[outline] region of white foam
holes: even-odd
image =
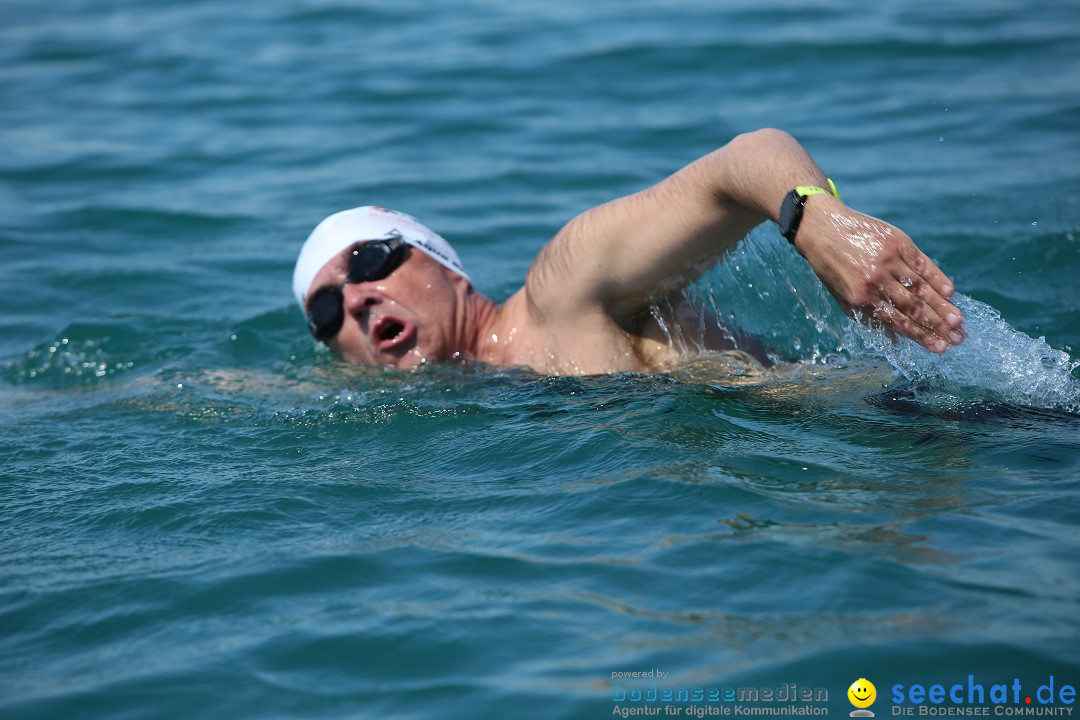
[[[967,337],[964,342],[940,355],[929,352],[911,340],[903,339],[894,343],[882,334],[851,321],[848,328],[846,345],[862,347],[885,358],[899,374],[912,381],[938,381],[947,385],[990,390],[1008,402],[1035,407],[1080,413],[1080,381],[1073,374],[1080,362],[1047,344],[1044,337],[1032,338],[1012,328],[993,307],[956,292],[951,300],[964,314]]]

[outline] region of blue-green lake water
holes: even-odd
[[[1060,695],[1044,706],[1037,687],[1080,684],[1080,287],[1080,6],[1073,2],[637,1],[279,2],[7,1],[0,36],[0,718],[604,718],[621,709],[659,709],[682,717],[727,708],[811,707],[847,718],[849,684],[862,677],[877,685],[876,717],[920,707],[893,686],[1021,683],[1023,698],[983,709],[1074,709]],[[566,378],[459,365],[406,373],[346,367],[315,347],[290,296],[291,267],[303,238],[325,214],[364,203],[391,206],[415,215],[453,241],[478,288],[500,301],[517,289],[535,252],[576,212],[651,184],[742,132],[769,125],[791,131],[837,182],[849,205],[899,224],[954,279],[968,318],[969,342],[939,359],[859,330],[839,314],[773,226],[762,226],[702,283],[701,296],[773,346],[785,369],[751,384],[703,362],[675,374]],[[650,690],[789,687],[826,689],[815,702],[647,701]],[[662,678],[613,676],[660,669]]]

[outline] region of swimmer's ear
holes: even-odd
[[[469,279],[451,270],[445,268],[443,269],[451,283],[456,286],[463,286],[463,291],[476,290]]]

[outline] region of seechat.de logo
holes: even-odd
[[[874,717],[874,713],[866,708],[870,707],[874,702],[876,698],[876,688],[871,682],[864,678],[860,678],[849,686],[847,694],[849,700],[856,709],[850,713],[850,717]]]

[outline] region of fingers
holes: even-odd
[[[901,257],[914,273],[906,275],[902,272],[897,275],[898,282],[910,289],[933,308],[937,315],[945,321],[950,328],[957,329],[961,326],[963,319],[962,313],[946,299],[954,293],[954,286],[945,274],[910,241],[901,249]]]
[[[870,311],[870,324],[881,329],[893,342],[897,342],[897,336],[902,335],[915,341],[930,351],[937,353],[943,353],[950,347],[950,343],[943,339],[936,333],[923,327],[890,303],[886,302],[881,302]]]
[[[901,276],[885,293],[890,302],[921,327],[949,339],[954,345],[965,339],[960,326],[962,319],[957,309],[926,284],[912,281],[905,276]]]
[[[942,353],[951,346],[960,344],[966,338],[961,328],[954,328],[934,309],[938,301],[948,303],[924,283],[917,284],[904,277],[900,281],[896,281],[880,288],[881,298],[872,308],[871,315],[877,325],[883,327],[888,335],[895,339],[894,333],[911,338],[933,352]]]
[[[873,303],[872,314],[878,323],[887,329],[910,338],[936,353],[942,353],[951,346],[960,344],[965,338],[962,328],[963,317],[959,310],[946,299],[954,290],[953,285],[933,262],[908,239],[900,247],[898,262],[884,271],[893,277],[877,287],[877,300]]]

